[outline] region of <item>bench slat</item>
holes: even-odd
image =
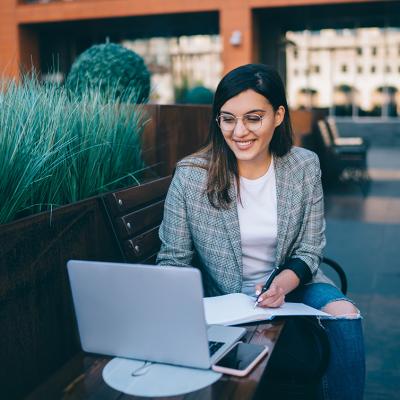
[[[116,219],[116,227],[118,236],[122,239],[132,238],[134,236],[139,234],[152,227],[160,225],[163,215],[164,204],[164,200],[161,200],[146,207],[128,214]]]
[[[124,242],[124,247],[125,253],[129,262],[140,262],[153,255],[159,250],[161,244],[158,233],[159,225],[146,232],[138,236],[133,239],[128,240]]]
[[[134,209],[152,202],[156,199],[165,197],[166,193],[171,182],[172,176],[157,179],[157,180],[134,187],[105,195],[105,199],[111,216],[115,217],[123,215]]]

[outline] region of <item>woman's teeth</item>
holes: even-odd
[[[255,140],[251,140],[247,141],[235,141],[236,144],[239,149],[246,149],[251,147],[254,141]]]

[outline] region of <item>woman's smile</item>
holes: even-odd
[[[244,151],[250,149],[253,145],[256,139],[248,140],[247,141],[241,140],[237,140],[233,139],[233,140],[238,148],[239,150]]]

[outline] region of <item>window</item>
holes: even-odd
[[[296,49],[294,49],[293,54],[294,58],[297,59],[298,57],[298,50]]]
[[[384,84],[397,88],[395,103],[399,114],[400,76],[400,25],[394,28],[370,27],[352,29],[348,30],[322,29],[310,39],[311,31],[287,31],[286,61],[287,87],[289,102],[295,107],[315,107],[329,109],[329,115],[340,115],[347,118],[370,117],[381,118],[391,114],[383,104],[388,95],[373,88]],[[312,87],[318,92],[311,101],[304,92],[299,93],[299,89]],[[390,50],[389,56],[385,53]],[[296,52],[297,59],[293,58]]]

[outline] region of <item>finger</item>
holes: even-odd
[[[271,305],[279,301],[279,299],[283,297],[284,299],[284,291],[282,288],[278,287],[277,287],[275,291],[277,292],[273,295],[267,296],[267,292],[261,296],[260,296],[259,300],[259,304],[262,306],[270,307]]]
[[[263,285],[261,282],[259,285],[258,283],[255,287],[255,293],[257,297],[261,292]]]
[[[276,288],[274,287],[269,289],[265,292],[264,298],[265,297],[273,297],[277,295],[278,293]]]
[[[259,304],[260,307],[267,308],[276,308],[281,306],[284,302],[284,296],[278,296],[280,297],[276,298],[272,301],[271,302],[271,298],[267,298],[266,300]]]
[[[277,286],[273,284],[271,284],[270,288],[266,291],[264,296],[271,297],[273,297],[279,294],[280,294],[282,289]]]
[[[261,299],[260,297],[259,301],[259,305],[263,307],[270,307],[271,305],[272,304],[279,300],[280,296],[281,295],[277,295],[275,296],[265,297],[265,296]]]
[[[276,308],[282,306],[284,304],[284,300],[285,300],[284,296],[280,296],[282,297],[279,297],[279,299],[271,304],[270,305],[269,307],[272,308]]]

